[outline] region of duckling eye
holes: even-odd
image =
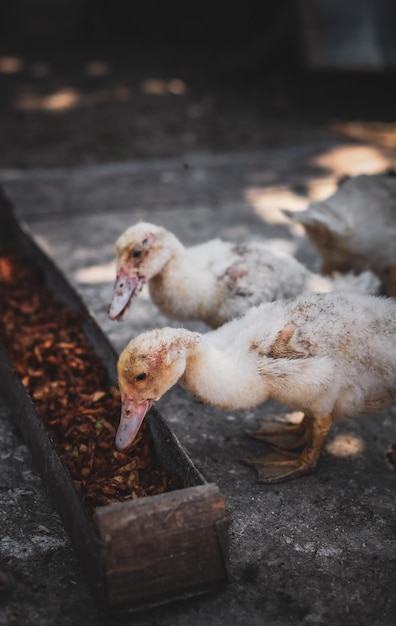
[[[142,381],[146,379],[147,378],[147,374],[144,372],[143,372],[139,374],[135,377],[136,382],[137,381]]]
[[[135,258],[140,257],[142,253],[142,252],[141,248],[135,248],[133,251],[132,256]]]

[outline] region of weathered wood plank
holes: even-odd
[[[96,520],[101,536],[108,546],[107,565],[107,581],[109,597],[113,605],[121,605],[126,602],[133,588],[136,601],[158,595],[164,595],[226,581],[227,573],[222,556],[223,547],[222,540],[218,535],[227,519],[223,498],[216,485],[208,484],[169,493],[165,497],[157,496],[137,501],[97,509]]]

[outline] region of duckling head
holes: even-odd
[[[116,242],[117,265],[117,272],[112,301],[109,308],[109,316],[111,320],[121,319],[131,303],[133,298],[140,292],[145,283],[160,272],[173,254],[177,239],[164,228],[145,222],[141,222],[125,230]]]
[[[186,351],[184,342],[177,337],[177,329],[164,328],[149,331],[133,339],[121,353],[117,364],[118,379],[121,395],[121,417],[116,436],[116,447],[120,450],[126,450],[131,446],[139,430],[145,416],[155,401],[159,400],[180,378],[183,374],[186,366]]]

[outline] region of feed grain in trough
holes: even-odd
[[[114,436],[120,413],[120,402],[116,379],[117,354],[76,293],[59,270],[35,243],[27,228],[17,220],[7,199],[0,192],[0,298],[2,318],[0,336],[0,392],[10,404],[13,416],[25,438],[48,492],[59,512],[89,582],[104,608],[134,610],[213,590],[228,580],[227,549],[228,518],[223,499],[216,485],[206,483],[160,415],[154,410],[150,411],[146,425],[130,453],[118,453],[114,446]]]

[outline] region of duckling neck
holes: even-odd
[[[231,354],[226,350],[222,350],[212,345],[201,335],[196,334],[194,343],[189,345],[186,357],[186,366],[184,374],[179,380],[180,385],[196,397],[208,404],[227,410],[236,410],[249,408],[265,401],[268,397],[253,362],[246,359],[241,355]]]
[[[185,320],[199,319],[206,322],[214,327],[225,320],[219,322],[213,318],[219,306],[218,300],[219,296],[216,289],[216,280],[203,262],[190,254],[188,250],[182,246],[174,248],[172,254],[160,272],[150,280],[149,287],[151,298],[158,308],[167,316],[174,319]]]

